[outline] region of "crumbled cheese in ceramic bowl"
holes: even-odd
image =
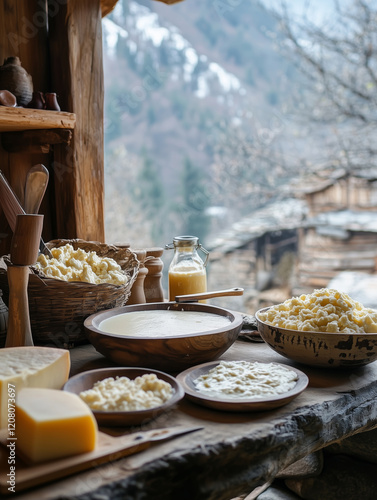
[[[291,330],[304,331],[338,333],[377,333],[377,311],[373,309],[367,308],[360,303],[354,300],[348,295],[333,289],[324,289],[314,290],[313,294],[306,294],[289,299],[282,303],[271,307],[264,311],[258,312],[258,318],[262,321],[270,325]]]
[[[95,383],[92,389],[81,392],[79,395],[88,405],[93,411],[136,411],[143,410],[160,406],[166,402],[172,397],[174,392],[172,386],[167,382],[158,378],[155,373],[141,375],[132,380],[125,376],[117,377],[109,377]]]

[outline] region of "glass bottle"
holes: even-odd
[[[198,238],[194,236],[179,236],[174,238],[172,244],[166,245],[165,249],[174,249],[174,256],[169,268],[168,276],[169,278],[169,300],[174,302],[176,295],[182,295],[207,292],[207,284],[206,267],[208,260],[209,253],[199,242]],[[206,256],[205,261],[202,260],[198,253],[199,248]]]

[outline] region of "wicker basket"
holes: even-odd
[[[36,272],[30,275],[28,289],[29,306],[31,326],[34,343],[38,345],[48,345],[62,347],[70,347],[87,342],[83,324],[86,317],[98,311],[124,305],[128,299],[139,269],[139,262],[135,254],[128,248],[121,248],[111,245],[75,239],[76,240],[53,240],[46,244],[50,248],[55,248],[70,243],[75,249],[80,248],[86,251],[94,251],[100,256],[113,258],[129,276],[128,283],[120,286],[109,284],[93,284],[81,282],[68,282],[51,278],[46,278]],[[4,302],[8,305],[9,291],[7,277],[6,258],[2,258],[0,269],[0,287],[4,294]],[[5,343],[5,337],[0,339],[1,345]]]

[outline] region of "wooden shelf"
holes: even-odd
[[[0,106],[0,132],[20,131],[44,129],[74,129],[76,119],[76,115],[72,113],[54,111],[40,110],[25,108],[13,108]]]

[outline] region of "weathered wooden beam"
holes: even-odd
[[[69,145],[72,137],[72,131],[64,129],[54,129],[50,130],[33,130],[18,132],[5,132],[1,134],[1,138],[2,146],[6,151],[10,153],[27,151],[30,153],[49,153],[51,145],[64,143]]]
[[[173,425],[203,426],[203,430],[127,458],[112,463],[110,467],[86,472],[77,483],[67,481],[64,485],[55,485],[56,494],[49,497],[64,500],[126,499],[139,500],[147,498],[158,500],[194,499],[199,500],[226,500],[250,492],[256,487],[273,479],[293,463],[339,440],[376,427],[377,419],[377,367],[372,363],[361,370],[333,372],[306,367],[301,367],[310,377],[310,385],[297,400],[279,410],[255,413],[230,413],[205,409],[185,401],[169,414],[150,426],[156,428]],[[264,344],[238,342],[221,358],[226,359],[251,359],[266,362],[281,362],[282,358]],[[89,358],[83,357],[82,362],[88,367]],[[90,350],[86,345],[81,351],[86,353]]]
[[[100,0],[67,0],[60,8],[57,14],[50,17],[49,32],[51,67],[51,86],[58,95],[61,108],[76,114],[76,125],[70,145],[55,145],[52,173],[54,177],[57,221],[57,234],[59,238],[73,238],[77,237],[87,240],[104,241],[104,224],[103,201],[104,196],[103,101],[104,86],[103,81],[101,6]]]
[[[76,118],[74,114],[70,113],[54,111],[48,111],[24,108],[12,108],[0,106],[0,132],[7,131],[37,130],[40,129],[55,128],[74,129]]]

